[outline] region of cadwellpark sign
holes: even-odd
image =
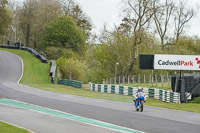
[[[200,56],[198,55],[167,55],[155,54],[154,57],[154,69],[161,69],[178,70],[200,70]]]

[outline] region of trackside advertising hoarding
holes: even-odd
[[[154,57],[154,69],[161,69],[178,70],[200,70],[200,56],[198,55],[167,55],[155,54]]]

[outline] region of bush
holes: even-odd
[[[88,81],[87,74],[87,65],[85,63],[81,63],[79,60],[72,58],[68,58],[60,57],[57,61],[57,65],[59,69],[61,76],[62,79],[66,79],[73,80],[81,81],[85,83],[89,82]]]
[[[72,58],[76,59],[80,57],[79,56],[78,53],[75,52],[71,50],[67,49],[63,49],[63,57],[68,58]]]
[[[49,48],[48,46],[45,52],[47,56],[51,59],[57,59],[63,55],[63,50],[61,48],[57,47],[50,46]]]
[[[62,48],[51,46],[50,46],[46,48],[45,53],[47,56],[48,57],[51,59],[55,59],[55,60],[61,57],[70,58],[77,58],[80,56],[75,52],[73,51],[68,49]]]
[[[200,97],[197,97],[195,98],[191,101],[188,102],[192,103],[196,103],[200,104]]]

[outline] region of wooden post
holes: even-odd
[[[151,73],[149,76],[149,83],[151,87]]]
[[[123,75],[123,84],[125,84],[125,77]]]
[[[129,83],[129,74],[128,76],[128,85]]]
[[[140,73],[138,76],[138,84],[140,84]]]
[[[175,88],[175,92],[177,92],[178,84],[178,77],[176,71],[175,72],[176,79]]]
[[[152,72],[152,77],[151,75],[152,79],[152,88],[153,86],[154,80],[153,73],[153,69]]]
[[[163,81],[164,83],[163,79],[164,81],[164,75],[161,74],[161,76],[162,88],[164,86]]]
[[[133,85],[134,83],[134,74],[133,76]]]
[[[144,85],[146,83],[145,74],[144,75]]]
[[[168,72],[167,74],[167,79],[168,85],[170,85],[169,78]]]
[[[156,85],[157,87],[157,75],[155,74]]]

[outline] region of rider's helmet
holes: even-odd
[[[143,90],[143,88],[142,87],[138,87],[138,92],[142,92]]]

